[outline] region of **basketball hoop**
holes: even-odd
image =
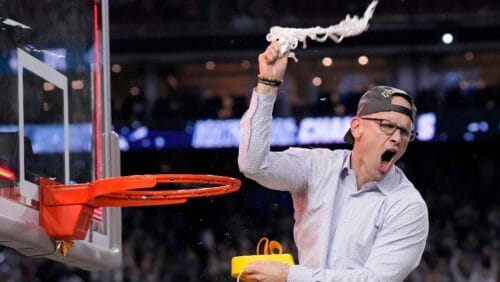
[[[242,182],[235,178],[213,175],[179,174],[160,174],[156,175],[137,175],[117,177],[97,180],[89,183],[68,185],[61,184],[55,181],[44,178],[39,178],[40,190],[40,224],[46,231],[49,236],[57,240],[83,240],[89,228],[94,209],[98,207],[129,207],[162,205],[181,204],[192,198],[206,197],[227,194],[239,190]],[[150,190],[159,184],[195,184],[204,186],[196,188],[169,190]]]

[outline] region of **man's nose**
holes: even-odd
[[[393,133],[391,136],[391,140],[397,143],[399,143],[403,141],[404,139],[402,135],[402,130],[401,128],[397,128]]]

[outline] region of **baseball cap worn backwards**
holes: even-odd
[[[376,86],[365,92],[358,103],[357,116],[362,116],[374,113],[381,112],[395,111],[407,115],[414,123],[417,110],[412,97],[403,90],[387,86]],[[392,96],[400,96],[408,100],[412,108],[409,108],[394,104],[392,104]],[[354,141],[350,128],[344,136],[344,142],[353,145]]]

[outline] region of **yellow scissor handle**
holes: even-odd
[[[262,237],[259,241],[257,245],[256,251],[257,255],[260,255],[261,246],[262,242],[264,244],[263,249],[263,255],[276,254],[282,254],[283,250],[281,245],[279,242],[272,240],[271,241],[267,238],[266,237]]]

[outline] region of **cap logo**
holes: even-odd
[[[380,94],[385,98],[387,98],[391,96],[392,96],[392,95],[394,91],[391,89],[384,89]]]

